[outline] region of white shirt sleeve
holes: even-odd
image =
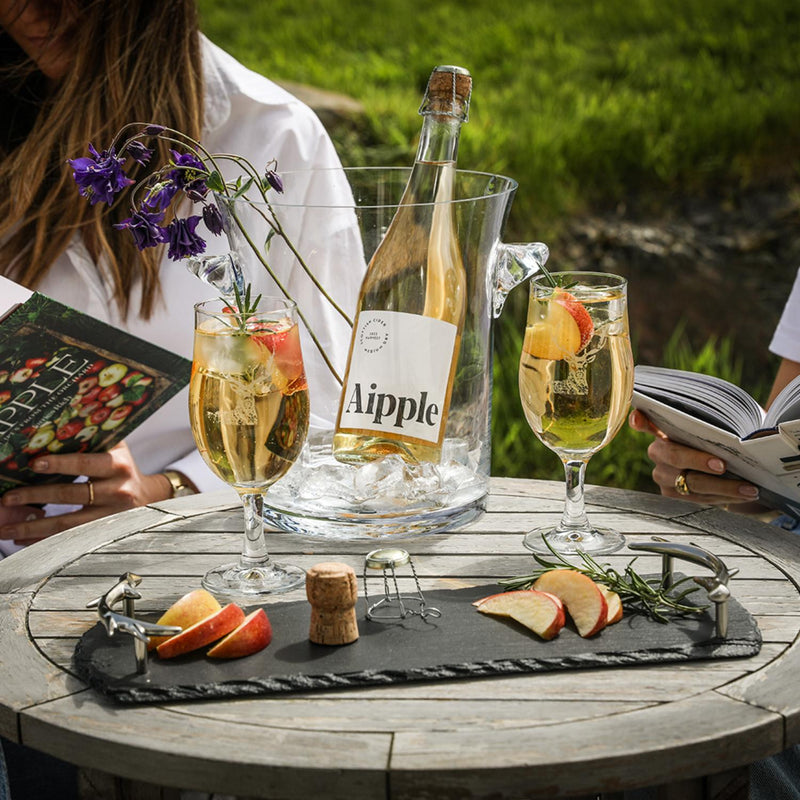
[[[800,362],[800,268],[779,322],[769,346],[770,351],[781,357],[794,361]]]

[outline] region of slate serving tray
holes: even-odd
[[[730,598],[728,637],[715,640],[713,610],[661,624],[641,615],[628,614],[590,639],[581,639],[569,622],[556,638],[546,642],[516,623],[476,612],[471,601],[498,592],[495,584],[464,589],[425,592],[427,604],[441,609],[442,618],[421,620],[417,615],[398,622],[366,621],[363,597],[356,606],[360,638],[348,646],[332,647],[312,644],[308,639],[310,607],[305,601],[277,604],[266,607],[273,627],[273,641],[264,651],[236,660],[208,659],[204,650],[162,662],[151,652],[147,675],[136,675],[132,637],[125,635],[108,636],[100,623],[85,633],[74,651],[74,667],[81,678],[99,692],[121,704],[133,704],[228,698],[421,681],[448,680],[569,669],[751,656],[760,652],[761,636],[755,620],[734,598]]]

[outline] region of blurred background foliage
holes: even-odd
[[[277,80],[298,82],[354,97],[365,109],[357,125],[333,132],[344,164],[409,164],[413,157],[420,125],[417,108],[430,71],[437,64],[458,64],[469,68],[475,80],[470,120],[462,135],[459,166],[509,175],[520,183],[504,237],[508,241],[545,240],[555,252],[572,218],[625,205],[641,213],[657,214],[687,195],[709,197],[722,204],[735,193],[768,182],[796,186],[800,164],[800,4],[795,0],[547,0],[441,0],[437,4],[413,0],[349,0],[335,4],[312,0],[228,1],[200,0],[202,27],[209,37],[253,69]],[[493,474],[562,478],[559,460],[535,440],[525,422],[518,401],[517,368],[525,310],[525,288],[515,290],[496,328]],[[645,450],[648,439],[625,428],[607,449],[590,460],[587,481],[652,490]],[[742,366],[730,341],[720,337],[693,347],[680,319],[675,319],[675,331],[663,353],[664,364],[713,373],[738,382]],[[745,388],[764,400],[772,365]],[[561,255],[557,268],[570,267]]]

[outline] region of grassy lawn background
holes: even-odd
[[[797,180],[800,149],[800,5],[794,0],[596,0],[485,1],[351,0],[333,4],[304,0],[225,0],[200,0],[202,27],[211,38],[250,67],[274,79],[297,81],[355,97],[366,109],[366,124],[357,141],[337,141],[344,163],[411,163],[420,124],[416,109],[432,66],[450,63],[467,67],[475,78],[470,120],[462,135],[459,166],[507,174],[521,184],[508,223],[506,240],[556,242],[572,215],[612,208],[622,200],[640,212],[657,212],[685,193],[723,198],[739,189],[775,178],[787,183]],[[495,364],[495,417],[504,417],[493,444],[493,473],[560,477],[561,467],[554,455],[535,442],[521,414],[516,386],[517,349],[509,345]],[[651,489],[643,439],[626,429],[607,449],[589,462],[588,481]],[[700,352],[686,352],[677,338],[664,361],[736,378],[735,355],[716,342]],[[504,315],[499,322],[507,342],[521,335],[519,319]]]

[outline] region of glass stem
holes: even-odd
[[[264,534],[263,515],[263,497],[261,493],[240,493],[243,506],[245,527],[242,553],[240,561],[242,567],[252,567],[267,564],[270,559],[268,553]]]
[[[584,505],[584,479],[586,467],[586,461],[578,460],[564,460],[566,491],[566,499],[564,511],[561,522],[561,529],[587,529],[589,524]]]

